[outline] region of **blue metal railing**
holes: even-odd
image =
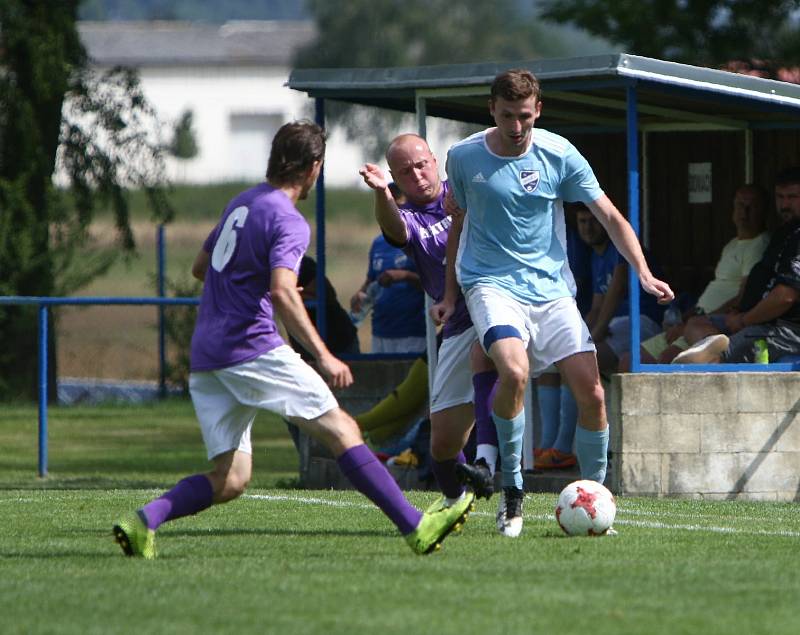
[[[41,478],[47,475],[48,461],[48,428],[47,423],[48,409],[48,312],[50,306],[79,305],[146,305],[163,307],[169,305],[199,305],[199,298],[99,297],[50,297],[28,296],[0,296],[0,305],[33,305],[38,307],[38,377],[39,381],[38,398],[38,473]]]
[[[163,320],[163,310],[166,306],[185,305],[199,305],[199,298],[133,297],[52,297],[30,296],[0,296],[0,305],[38,306],[37,338],[38,344],[38,473],[40,477],[46,476],[48,471],[48,357],[49,353],[48,338],[48,314],[50,306],[105,305],[116,305],[159,306],[159,320]],[[373,359],[392,360],[413,359],[418,355],[394,354],[358,354],[356,355],[342,355],[341,358],[347,360]],[[163,369],[163,321],[160,326],[160,341],[159,352],[161,367]],[[164,384],[163,371],[161,369],[159,380],[161,391]]]

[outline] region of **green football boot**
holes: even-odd
[[[424,514],[415,530],[405,536],[406,541],[414,552],[420,555],[429,554],[440,549],[442,541],[452,532],[460,530],[467,518],[470,511],[474,510],[474,492],[465,492],[464,496],[449,506],[444,505],[444,497],[437,500]]]
[[[462,499],[466,492],[460,498],[456,499],[452,499],[447,497],[443,495],[439,496],[425,511],[430,514],[432,514],[443,510],[451,506],[455,503],[459,503]]]
[[[448,507],[447,503],[447,499],[444,495],[440,495],[425,511],[425,513],[430,514],[440,511]]]
[[[140,512],[130,512],[116,522],[113,527],[114,538],[127,556],[141,557],[145,559],[152,559],[156,558],[155,539],[155,531],[148,528]]]

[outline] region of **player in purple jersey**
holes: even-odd
[[[449,186],[439,178],[437,162],[425,140],[415,134],[404,134],[395,138],[387,148],[386,157],[394,182],[405,197],[405,201],[398,207],[383,171],[376,165],[367,163],[359,170],[366,183],[374,190],[376,218],[388,242],[402,248],[415,263],[424,289],[437,302],[443,298],[445,287],[445,254],[448,233],[452,219],[444,210],[444,200]],[[486,358],[487,367],[479,370],[494,374],[490,383],[478,377],[475,384],[470,367],[470,349],[477,338],[463,298],[459,297],[451,318],[444,327],[443,338],[434,375],[430,404],[432,468],[443,495],[437,506],[446,508],[465,497],[465,490],[455,467],[465,463],[463,449],[473,424],[473,400],[479,405],[485,401],[497,375]],[[476,488],[476,494],[488,497],[492,493],[491,484]],[[493,424],[489,421],[489,432],[493,433]]]
[[[306,197],[321,171],[326,139],[322,128],[308,121],[283,125],[273,139],[266,182],[240,194],[231,201],[194,262],[191,272],[205,283],[191,349],[190,391],[213,470],[184,479],[168,492],[118,520],[112,530],[125,555],[155,558],[155,532],[161,524],[237,498],[244,492],[252,473],[251,427],[258,409],[270,410],[291,421],[330,450],[352,485],[378,506],[397,527],[415,553],[423,554],[436,550],[447,534],[460,528],[472,506],[472,493],[450,508],[421,512],[408,503],[393,478],[365,445],[355,421],[341,409],[326,382],[281,339],[275,320],[276,313],[289,333],[315,358],[319,373],[336,389],[353,384],[350,368],[331,354],[311,323],[297,288],[297,274],[311,231],[294,204]]]

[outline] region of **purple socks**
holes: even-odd
[[[342,472],[350,481],[356,489],[364,495],[383,511],[396,526],[402,535],[406,535],[412,532],[418,526],[423,514],[408,502],[394,479],[365,444],[351,447],[336,460]]]
[[[496,371],[486,371],[473,375],[475,421],[477,442],[478,445],[486,444],[496,446],[498,445],[497,431],[491,415],[493,398],[498,386],[498,375]]]
[[[211,483],[205,475],[198,474],[183,479],[170,490],[158,498],[145,505],[141,510],[146,518],[148,528],[154,530],[167,521],[194,514],[204,510],[212,505],[213,493]]]
[[[443,495],[449,498],[458,498],[466,490],[460,482],[457,477],[454,466],[458,463],[465,463],[466,459],[463,452],[459,452],[457,458],[440,461],[432,460],[432,471]]]

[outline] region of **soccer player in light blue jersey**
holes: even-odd
[[[543,129],[533,127],[542,110],[538,80],[529,72],[515,69],[498,74],[491,87],[489,110],[496,125],[459,142],[450,149],[446,168],[455,204],[464,212],[451,226],[449,250],[458,252],[454,262],[449,258],[448,288],[444,300],[432,309],[437,320],[447,321],[460,285],[481,344],[496,366],[500,379],[491,412],[498,432],[502,468],[503,491],[498,528],[503,535],[516,538],[522,530],[522,491],[521,456],[524,425],[524,391],[529,380],[555,362],[576,398],[579,412],[576,446],[582,478],[604,482],[607,464],[608,426],[593,340],[574,302],[575,284],[567,262],[563,201],[580,201],[586,204],[608,233],[615,246],[637,272],[643,289],[665,304],[673,299],[674,294],[667,284],[651,275],[635,232],[600,187],[588,163],[567,139]]]

